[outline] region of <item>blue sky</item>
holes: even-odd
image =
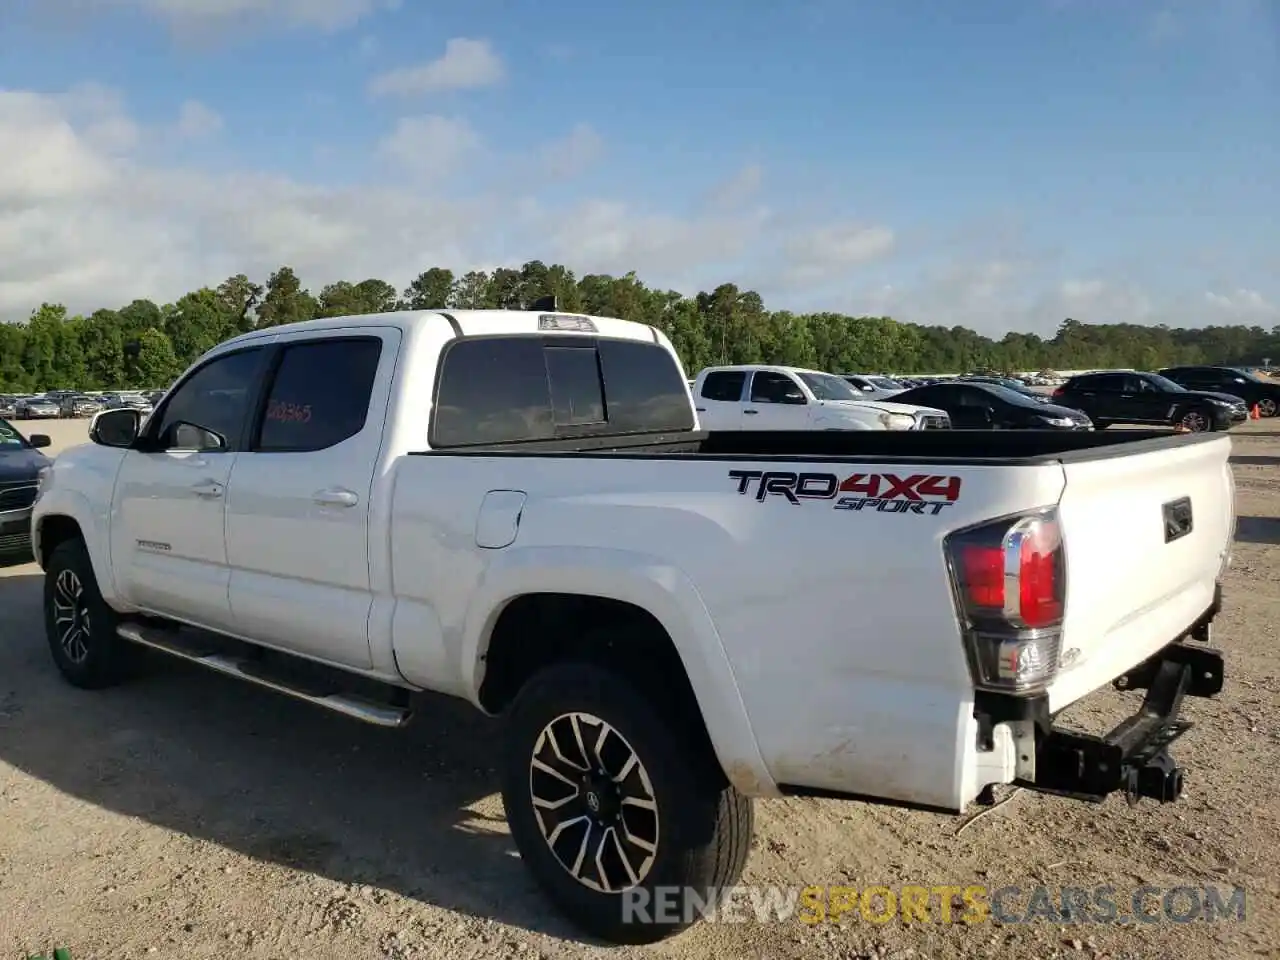
[[[842,0],[618,4],[419,0],[26,0],[0,17],[0,142],[32,144],[25,157],[0,159],[0,316],[23,315],[45,298],[86,309],[143,295],[163,299],[237,271],[260,277],[280,263],[294,264],[309,285],[376,274],[400,285],[432,264],[462,270],[539,258],[584,272],[636,270],[649,283],[691,292],[726,280],[761,291],[770,306],[889,314],[923,322],[1051,332],[1064,316],[1093,321],[1280,324],[1280,6],[1271,0]]]

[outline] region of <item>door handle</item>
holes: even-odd
[[[743,411],[744,415],[754,415],[758,414],[758,411],[753,409],[747,409]]]
[[[196,496],[203,498],[210,499],[221,497],[224,489],[222,485],[212,481],[209,481],[204,483],[195,485],[192,489]]]
[[[355,507],[359,502],[359,497],[355,492],[340,488],[332,488],[319,491],[313,494],[313,500],[317,505],[335,507]]]
[[[697,412],[706,412],[706,408],[700,407],[696,407],[695,410]]]

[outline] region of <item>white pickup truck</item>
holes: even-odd
[[[740,365],[705,368],[695,379],[693,389],[701,426],[709,430],[777,431],[782,430],[904,430],[943,429],[951,427],[949,414],[942,410],[869,397],[854,389],[845,378],[814,370],[770,365]]]
[[[215,347],[181,377],[146,422],[131,408],[98,414],[88,444],[62,453],[44,478],[33,515],[33,546],[46,574],[45,617],[52,658],[70,684],[95,689],[124,681],[147,647],[378,725],[404,725],[427,690],[463,698],[503,722],[502,793],[513,838],[532,874],[565,913],[589,932],[616,941],[653,941],[693,922],[744,869],[753,824],[751,799],[797,794],[845,797],[959,813],[1004,783],[1096,801],[1113,794],[1175,800],[1183,777],[1165,748],[1187,725],[1177,717],[1181,695],[1212,696],[1223,684],[1222,656],[1207,645],[1235,523],[1229,437],[1217,434],[923,431],[701,432],[682,366],[661,331],[623,320],[539,312],[455,311],[335,318],[253,331]],[[1133,718],[1111,732],[1089,736],[1054,725],[1061,709],[1108,685],[1149,691]],[[663,911],[636,909],[659,896]]]

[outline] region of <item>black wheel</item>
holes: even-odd
[[[524,685],[507,718],[502,790],[507,819],[517,847],[539,885],[568,918],[587,933],[613,943],[653,943],[692,925],[740,878],[748,856],[753,826],[752,802],[727,783],[715,759],[674,721],[673,711],[659,711],[635,686],[607,667],[567,662],[544,669]]]
[[[1192,408],[1182,412],[1178,421],[1178,426],[1188,432],[1204,432],[1213,430],[1213,418],[1211,413],[1201,408]]]
[[[115,685],[128,677],[136,662],[137,650],[116,634],[119,618],[101,597],[88,552],[82,540],[73,539],[62,542],[54,551],[47,561],[44,592],[46,634],[54,661],[64,678],[73,685],[85,689],[98,689]]]
[[[1258,410],[1261,417],[1266,418],[1276,416],[1278,407],[1277,401],[1270,397],[1266,397],[1259,400],[1257,403]]]

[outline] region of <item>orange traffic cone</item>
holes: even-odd
[[[1261,417],[1259,406],[1255,403],[1252,408],[1250,412],[1250,418],[1254,420],[1258,420],[1262,418]]]

